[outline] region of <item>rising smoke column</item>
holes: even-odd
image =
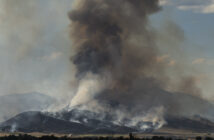
[[[76,69],[75,76],[79,83],[78,89],[76,94],[72,100],[70,106],[85,105],[89,108],[91,106],[97,110],[114,114],[120,122],[135,126],[141,121],[150,121],[159,127],[161,125],[154,122],[164,123],[163,116],[163,111],[167,114],[177,114],[189,112],[190,110],[195,113],[199,109],[183,109],[183,104],[187,104],[189,101],[188,99],[183,101],[184,98],[179,99],[177,94],[168,92],[164,89],[168,83],[168,78],[165,72],[166,66],[162,64],[158,63],[157,59],[159,55],[159,46],[156,44],[155,33],[151,28],[148,18],[150,15],[159,11],[158,0],[78,0],[75,8],[69,13],[69,17],[72,22],[71,29],[72,48],[75,53],[71,59]],[[125,122],[125,118],[132,118],[131,122]],[[145,128],[142,124],[141,128]]]

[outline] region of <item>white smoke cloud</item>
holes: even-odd
[[[89,73],[84,77],[85,78],[80,81],[79,86],[75,95],[72,99],[70,103],[70,107],[72,108],[74,106],[85,104],[86,104],[93,101],[93,97],[107,86],[110,80],[108,77],[100,77],[99,75],[91,74],[93,73]]]
[[[132,118],[131,122],[130,122],[126,125],[129,126],[133,127],[138,126],[139,122],[150,122],[153,124],[145,124],[147,123],[142,124],[139,126],[141,130],[145,130],[153,128],[157,129],[162,127],[162,126],[167,123],[166,122],[164,118],[164,107],[160,106],[161,107],[156,107],[152,108],[147,112],[143,115],[141,116],[139,116]]]
[[[16,131],[17,125],[15,122],[11,127],[10,132],[12,132],[12,133]]]
[[[198,58],[194,60],[193,60],[192,64],[201,64],[205,62],[205,59],[203,58]]]
[[[46,56],[42,57],[42,59],[48,61],[52,61],[57,59],[63,55],[63,53],[61,52],[52,52],[51,54]]]
[[[214,13],[214,0],[160,0],[160,5],[168,5],[177,7],[179,10],[183,10],[186,11],[186,10],[195,12],[197,13],[201,13],[205,14]]]

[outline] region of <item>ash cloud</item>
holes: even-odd
[[[163,116],[166,114],[171,115],[190,115],[199,114],[210,107],[209,103],[201,105],[197,104],[203,100],[198,97],[200,91],[195,85],[193,79],[185,78],[175,79],[178,81],[185,81],[182,84],[177,86],[178,92],[170,92],[165,89],[170,85],[170,78],[166,71],[166,65],[157,61],[157,59],[160,55],[160,47],[157,43],[156,37],[158,33],[151,28],[149,16],[161,10],[158,0],[78,0],[74,9],[68,14],[71,21],[71,29],[72,49],[75,52],[71,59],[76,69],[75,77],[79,82],[78,91],[70,103],[70,107],[79,106],[84,106],[88,109],[93,108],[93,111],[96,111],[115,115],[118,122],[128,124],[126,118],[132,118],[135,125],[141,121],[146,121],[146,117],[151,110],[157,110],[154,108],[165,108],[158,113],[152,113],[155,119],[155,114],[159,119],[150,120],[159,127],[155,122],[162,122],[159,124],[164,125],[164,120]],[[89,98],[80,101],[82,96]],[[184,37],[179,34],[179,39]],[[91,82],[96,84],[85,84]],[[176,30],[180,29],[176,25]],[[189,92],[187,94],[181,92]],[[173,29],[173,34],[176,34]],[[140,126],[144,128],[146,126]]]

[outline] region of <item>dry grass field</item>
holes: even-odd
[[[156,130],[155,132],[151,133],[133,133],[133,136],[136,138],[151,138],[154,136],[160,136],[174,138],[189,139],[193,139],[198,136],[205,137],[214,137],[214,133],[198,133],[186,130],[179,130],[163,128],[163,129]],[[26,133],[17,132],[13,133],[0,133],[0,137],[12,135],[14,135],[16,136],[25,134],[30,135],[36,137],[48,136],[63,137],[65,136],[69,138],[77,138],[94,137],[112,137],[116,138],[118,137],[129,138],[129,134],[65,134],[47,133],[41,133],[37,132],[31,133]]]

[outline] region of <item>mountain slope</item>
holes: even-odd
[[[110,121],[104,120],[106,119],[101,120],[97,118],[90,118],[90,113],[93,114],[92,112],[88,112],[89,114],[85,112],[81,112],[80,110],[74,110],[69,112],[61,114],[61,118],[58,116],[54,116],[49,113],[44,113],[33,111],[25,112],[18,115],[0,124],[0,131],[6,132],[10,132],[17,131],[27,133],[31,132],[54,133],[66,133],[81,134],[85,133],[90,134],[121,134],[133,132],[137,132],[141,133],[143,131],[121,125],[116,125]],[[164,128],[176,130],[182,130],[186,131],[186,130],[194,132],[203,132],[207,133],[210,132],[214,132],[214,123],[210,121],[203,118],[190,118],[174,116],[166,116],[165,120],[167,123],[160,129]],[[143,133],[153,133],[153,129],[148,130]],[[81,115],[76,113],[78,112],[83,114]]]
[[[31,111],[29,112],[25,112],[18,115],[12,118],[7,121],[3,122],[0,126],[1,131],[7,132],[16,131],[28,133],[29,132],[34,132],[53,133],[84,133],[88,132],[91,128],[83,125],[79,123],[71,122],[66,121],[54,118],[46,115],[40,112],[35,112]]]
[[[27,133],[32,132],[53,133],[71,133],[80,134],[84,133],[101,134],[123,133],[127,133],[137,131],[134,129],[123,126],[113,125],[109,121],[109,124],[103,125],[102,126],[99,120],[94,119],[94,122],[99,122],[100,124],[98,124],[94,123],[92,127],[92,125],[87,125],[87,123],[83,124],[84,123],[80,123],[69,121],[64,120],[52,117],[44,113],[33,111],[28,111],[30,112],[25,112],[18,115],[0,124],[0,131],[5,132],[13,132],[15,131]]]
[[[121,125],[116,124],[112,122],[111,116],[107,116],[107,115],[104,117],[100,114],[86,110],[83,110],[73,109],[69,111],[64,111],[53,113],[55,114],[48,113],[49,115],[54,117],[57,118],[68,121],[73,121],[78,122],[85,125],[89,127],[93,127],[94,129],[89,133],[125,133],[134,132],[138,130],[135,128],[128,127],[121,124]]]
[[[166,119],[167,124],[164,125],[163,128],[168,128],[182,130],[188,130],[196,132],[214,132],[214,123],[210,121],[203,118],[189,118],[179,117],[171,116],[167,116]]]

